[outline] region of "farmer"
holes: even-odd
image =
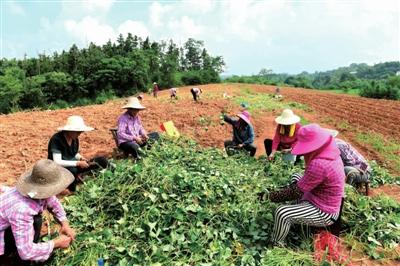
[[[336,144],[340,151],[340,156],[343,162],[346,180],[346,183],[356,186],[361,185],[359,184],[368,182],[372,173],[372,169],[365,158],[352,146],[348,143],[340,139],[336,138]]]
[[[200,95],[202,94],[202,90],[201,88],[193,87],[192,89],[191,87],[190,93],[191,91],[194,101],[196,101],[197,103],[198,99],[200,99]]]
[[[170,99],[174,98],[177,99],[177,88],[172,88],[168,91],[170,92]]]
[[[250,119],[250,115],[248,111],[244,111],[237,115],[238,119],[225,115],[224,116],[224,121],[232,125],[233,129],[233,136],[232,140],[228,140],[224,141],[224,146],[228,153],[229,149],[244,149],[250,152],[250,156],[254,156],[256,152],[256,147],[253,142],[254,142],[254,130],[251,124]]]
[[[156,131],[149,134],[148,135],[142,124],[139,114],[139,112],[145,108],[139,101],[136,97],[133,97],[128,100],[127,104],[122,107],[123,109],[127,109],[125,113],[120,116],[118,120],[117,139],[119,148],[128,154],[130,154],[136,159],[140,159],[139,153],[140,147],[145,147],[148,143],[149,139],[155,140],[159,139],[159,135]]]
[[[273,139],[265,139],[264,142],[265,149],[269,160],[273,160],[276,151],[281,151],[285,153],[290,154],[290,152],[297,139],[297,133],[301,126],[300,121],[300,117],[294,114],[291,109],[285,109],[280,116],[279,116],[274,120],[277,124],[274,137]],[[298,156],[297,161],[300,160]]]
[[[339,217],[341,203],[344,195],[344,175],[343,164],[340,157],[340,152],[336,145],[334,140],[328,131],[323,129],[318,124],[311,124],[301,128],[298,133],[298,139],[292,150],[292,154],[299,155],[304,155],[306,165],[304,175],[294,174],[292,184],[279,191],[275,191],[267,194],[270,201],[277,202],[299,200],[297,204],[279,206],[275,213],[274,227],[272,235],[272,240],[273,244],[282,245],[289,231],[292,224],[305,224],[320,227],[324,227],[332,225]]]
[[[48,144],[48,159],[52,160],[59,165],[64,167],[70,171],[75,177],[75,179],[67,189],[71,192],[75,192],[77,183],[81,180],[81,174],[93,170],[100,168],[106,168],[108,165],[108,160],[104,157],[95,157],[88,160],[79,153],[79,136],[82,134],[80,133],[95,130],[91,127],[86,126],[82,117],[76,115],[68,117],[66,125],[57,129],[59,131],[52,136]]]
[[[74,181],[74,177],[69,171],[50,160],[42,159],[35,164],[32,169],[22,175],[17,183],[16,187],[5,189],[0,195],[0,265],[30,265],[30,261],[43,261],[47,260],[55,248],[67,248],[75,238],[75,231],[70,227],[63,208],[56,196]],[[61,229],[57,238],[46,242],[38,243],[42,224],[42,212],[46,209],[50,210],[56,219],[61,224]]]
[[[157,98],[159,90],[158,84],[155,82],[153,84],[153,95],[156,99]]]

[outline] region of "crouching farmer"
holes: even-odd
[[[71,192],[75,192],[77,183],[81,180],[81,174],[101,168],[106,168],[109,164],[107,158],[101,156],[92,158],[88,160],[80,154],[79,137],[82,133],[94,130],[94,128],[86,126],[82,117],[76,115],[68,117],[66,125],[62,127],[58,128],[58,132],[51,137],[48,144],[48,159],[52,160],[59,165],[64,167],[70,171],[75,177],[75,179],[67,189]]]
[[[228,154],[230,149],[244,149],[250,152],[250,156],[254,156],[256,152],[256,147],[253,142],[254,142],[254,130],[251,124],[250,119],[250,115],[248,111],[244,111],[237,115],[238,119],[225,115],[224,116],[224,121],[231,125],[233,129],[233,136],[232,140],[228,140],[224,141],[224,146]]]
[[[15,188],[9,188],[0,194],[0,265],[30,265],[30,261],[46,261],[52,253],[55,248],[67,248],[75,238],[75,231],[69,226],[64,209],[58,200],[55,195],[59,194],[74,181],[74,176],[66,169],[49,160],[44,159],[37,162],[32,169],[21,176]],[[42,222],[42,213],[45,209],[49,210],[61,225],[60,236],[55,239],[45,242],[38,243],[39,239]]]
[[[278,202],[298,200],[297,204],[285,205],[278,207],[275,213],[274,227],[272,235],[272,242],[276,245],[283,245],[292,224],[304,224],[319,227],[326,227],[332,225],[339,217],[342,200],[344,193],[344,169],[340,154],[333,138],[328,131],[323,129],[316,124],[310,124],[299,129],[297,141],[292,150],[292,154],[299,155],[304,155],[305,161],[305,172],[303,176],[295,175],[295,179],[293,183],[287,187],[279,191],[271,192],[267,197],[273,202]]]

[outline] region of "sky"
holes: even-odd
[[[241,75],[257,74],[262,68],[270,69],[275,73],[299,73],[303,71],[311,72],[328,70],[354,63],[362,63],[373,64],[383,62],[400,60],[400,0],[353,0],[349,1],[329,0],[270,1],[240,0],[221,1],[201,0],[162,1],[106,0],[0,0],[0,58],[10,58],[37,57],[38,53],[51,54],[56,51],[68,50],[74,43],[81,48],[87,47],[91,41],[101,46],[110,39],[115,40],[120,33],[126,36],[127,32],[156,41],[173,39],[178,45],[182,45],[188,38],[203,40],[209,53],[214,56],[222,55],[226,63],[225,74],[230,75],[234,74]]]

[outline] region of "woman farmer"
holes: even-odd
[[[16,187],[8,189],[4,192],[0,194],[0,265],[30,265],[30,261],[43,261],[47,260],[55,248],[67,248],[75,238],[75,232],[69,225],[65,211],[55,195],[59,194],[70,184],[74,181],[74,177],[69,171],[50,160],[44,159],[37,162],[32,169],[22,175],[17,183]],[[42,212],[46,209],[52,212],[56,219],[61,225],[60,236],[47,242],[38,243],[40,235],[42,220]]]
[[[238,119],[225,115],[224,116],[224,121],[232,125],[233,131],[233,136],[232,140],[228,140],[224,141],[224,146],[227,151],[231,148],[235,149],[239,148],[240,149],[244,149],[250,152],[250,156],[254,156],[256,152],[256,147],[253,142],[254,142],[254,130],[251,124],[250,119],[250,115],[248,111],[244,111],[237,115]]]
[[[333,138],[328,131],[323,129],[318,124],[311,124],[301,128],[298,133],[298,139],[292,150],[292,154],[299,155],[304,155],[306,168],[304,175],[295,174],[291,185],[279,191],[271,192],[267,197],[273,202],[278,202],[299,200],[297,204],[279,206],[275,213],[274,227],[272,235],[272,242],[279,245],[283,244],[292,224],[304,224],[319,227],[324,227],[332,225],[339,217],[341,203],[344,195],[344,169],[340,154]]]
[[[275,134],[273,139],[265,139],[264,142],[265,149],[269,160],[273,160],[276,151],[281,151],[289,153],[297,139],[297,133],[301,126],[300,121],[300,117],[294,114],[292,110],[288,109],[285,109],[280,116],[279,116],[274,120],[278,124],[276,128]]]
[[[139,152],[140,148],[145,146],[148,144],[148,140],[151,139],[155,140],[159,139],[159,135],[156,131],[149,134],[148,135],[142,124],[139,114],[140,111],[146,109],[139,101],[136,97],[133,97],[128,100],[127,104],[122,107],[123,109],[127,109],[126,112],[121,115],[118,120],[117,139],[118,143],[118,147],[126,153],[132,155],[136,159],[140,157]]]
[[[67,188],[71,191],[75,191],[76,185],[80,179],[80,174],[99,168],[106,168],[108,165],[108,160],[104,157],[96,157],[88,160],[79,153],[79,137],[82,132],[92,131],[94,128],[86,126],[81,116],[69,116],[65,126],[58,128],[58,132],[52,136],[48,144],[48,159],[52,160],[59,165],[64,167],[70,171],[75,177],[75,181]]]

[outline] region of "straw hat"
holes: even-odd
[[[276,123],[283,125],[291,125],[297,123],[301,120],[299,116],[295,115],[291,109],[284,109],[280,117],[279,115],[275,120]]]
[[[94,128],[86,126],[82,117],[80,116],[74,116],[76,115],[68,117],[66,125],[63,126],[58,128],[59,131],[74,131],[81,132],[90,131],[94,130]]]
[[[250,113],[247,111],[243,111],[242,113],[236,115],[243,120],[248,124],[251,125],[250,118]]]
[[[134,109],[144,109],[146,108],[142,105],[141,104],[138,98],[136,97],[132,97],[130,98],[129,98],[127,103],[121,108],[126,109],[130,108]]]
[[[74,177],[70,171],[65,168],[58,165],[53,161],[46,159],[42,159],[37,162],[33,167],[33,168],[21,175],[17,183],[16,188],[23,196],[27,196],[34,199],[45,199],[58,194],[66,188],[74,181]]]
[[[317,124],[310,124],[300,128],[297,135],[297,141],[294,146],[291,152],[292,154],[297,155],[306,154],[315,151],[321,147],[331,139],[333,138],[329,131],[321,127]]]

